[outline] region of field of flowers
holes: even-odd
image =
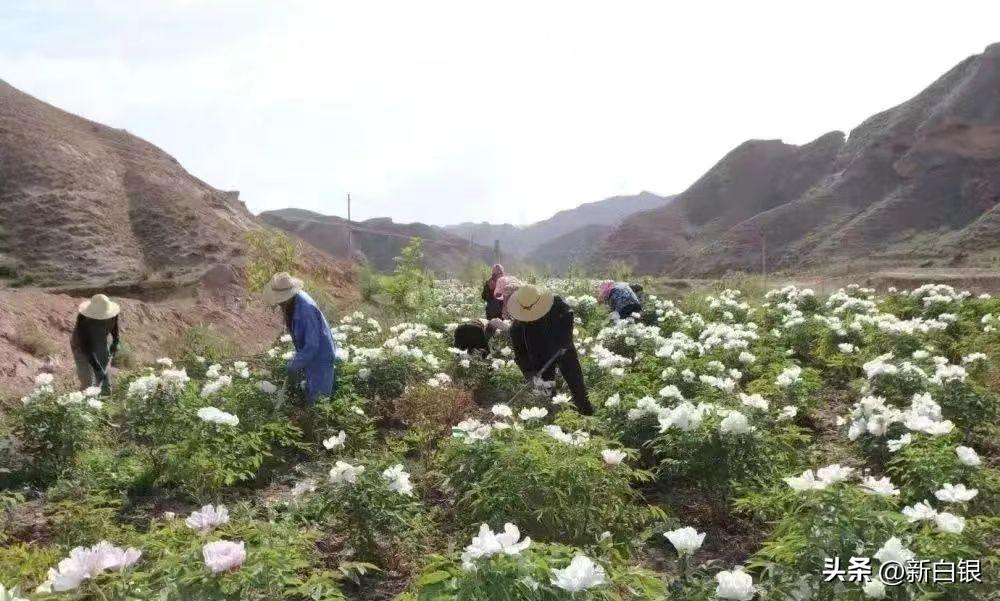
[[[0,416],[0,599],[159,600],[514,600],[989,599],[998,589],[1000,426],[1000,300],[933,285],[880,294],[854,286],[825,297],[791,286],[749,298],[728,288],[672,300],[650,296],[641,319],[610,325],[589,281],[549,281],[575,310],[579,351],[596,415],[580,416],[564,391],[527,390],[502,334],[493,340],[494,356],[484,361],[449,348],[455,323],[482,314],[476,289],[439,281],[426,308],[397,323],[383,323],[357,312],[335,320],[339,387],[333,399],[304,409],[298,381],[286,381],[284,366],[293,351],[286,336],[263,355],[243,358],[200,356],[192,351],[119,378],[113,393],[56,390],[50,377],[39,375],[34,391]]]

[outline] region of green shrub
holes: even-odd
[[[259,425],[233,426],[208,424],[194,418],[189,421],[189,426],[183,437],[172,443],[161,446],[156,453],[160,484],[175,486],[196,500],[206,502],[215,498],[224,488],[261,479],[281,459],[277,453],[302,448],[302,430],[285,420],[270,421]]]
[[[642,506],[632,484],[649,480],[649,473],[630,468],[627,464],[608,466],[602,460],[600,451],[610,445],[598,438],[579,446],[567,445],[538,430],[506,430],[495,433],[487,440],[469,444],[458,438],[450,439],[443,448],[439,470],[448,476],[444,485],[454,493],[456,517],[468,526],[484,523],[514,522],[531,536],[539,540],[558,540],[573,544],[593,543],[605,530],[620,539],[641,538],[644,529],[653,519],[664,517],[661,511]]]
[[[346,543],[353,551],[352,560],[370,562],[392,569],[400,569],[429,546],[432,533],[429,522],[415,493],[392,490],[383,474],[389,463],[384,461],[364,462],[351,460],[346,463],[363,468],[363,472],[357,475],[355,483],[333,483],[329,477],[323,478],[316,491],[298,504],[294,512],[299,519],[342,534]]]
[[[99,439],[100,432],[94,410],[90,408],[78,393],[74,393],[72,400],[52,393],[44,393],[14,407],[10,415],[11,428],[19,444],[19,454],[28,463],[20,467],[24,476],[29,480],[42,484],[50,482],[72,461],[77,452]]]
[[[293,600],[342,601],[344,597],[339,589],[340,575],[324,568],[315,546],[316,533],[299,529],[288,523],[237,517],[209,535],[200,535],[187,527],[182,519],[155,523],[151,531],[136,542],[143,551],[143,559],[134,569],[134,587],[141,591],[155,591],[156,598],[165,600],[234,601],[239,600],[268,601],[283,599]],[[218,540],[241,541],[245,544],[246,559],[238,569],[214,575],[203,561],[202,549],[205,543]]]
[[[554,585],[554,571],[566,568],[576,555],[583,554],[580,550],[561,545],[532,542],[527,549],[514,556],[500,554],[474,561],[475,569],[464,569],[459,558],[452,556],[433,556],[408,592],[399,601],[442,601],[446,599],[460,599],[466,601],[560,601],[579,600],[602,601],[633,601],[668,598],[663,580],[653,573],[637,568],[631,568],[618,561],[608,559],[595,561],[605,572],[605,582],[581,593],[568,592]]]

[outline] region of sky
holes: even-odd
[[[848,131],[869,116],[912,97],[955,64],[1000,39],[1000,3],[983,0],[695,1],[477,0],[318,0],[0,0],[0,79],[61,108],[141,136],[169,152],[194,175],[220,189],[237,190],[253,212],[292,206],[343,217],[350,192],[353,219],[389,216],[397,220],[444,224],[472,221],[530,223],[585,202],[647,190],[661,194],[680,193],[732,148],[751,137],[803,144],[830,130]]]

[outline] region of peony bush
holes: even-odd
[[[593,295],[598,282],[579,277],[546,281],[575,311],[575,339],[595,415],[577,414],[560,376],[551,387],[522,379],[505,331],[492,338],[489,358],[471,357],[451,347],[453,328],[480,313],[479,282],[431,281],[411,255],[400,272],[377,281],[386,300],[330,318],[338,345],[336,391],[313,408],[304,407],[301,379],[284,371],[294,351],[287,334],[257,355],[240,357],[201,331],[180,338],[188,345],[146,366],[119,374],[113,394],[65,389],[48,374],[38,376],[31,391],[0,410],[0,600],[338,600],[348,598],[422,600],[572,600],[987,599],[997,590],[999,520],[1000,300],[932,283],[907,291],[850,286],[826,295],[791,285],[771,290],[720,282],[680,295],[647,294],[642,315],[614,323]],[[980,567],[951,582],[918,581],[920,562],[970,562]],[[832,560],[848,565],[852,557],[868,559],[873,572],[851,579],[828,575]],[[893,562],[910,563],[911,582],[883,582],[878,571]],[[410,298],[417,281],[422,301]]]

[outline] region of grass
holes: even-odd
[[[57,352],[55,346],[49,339],[45,337],[40,328],[34,324],[20,324],[15,331],[14,341],[17,346],[29,354],[37,358],[45,358]]]
[[[204,357],[210,361],[216,361],[239,355],[240,345],[233,337],[209,325],[197,325],[186,328],[165,344],[164,351],[168,357],[179,358],[198,356]]]

